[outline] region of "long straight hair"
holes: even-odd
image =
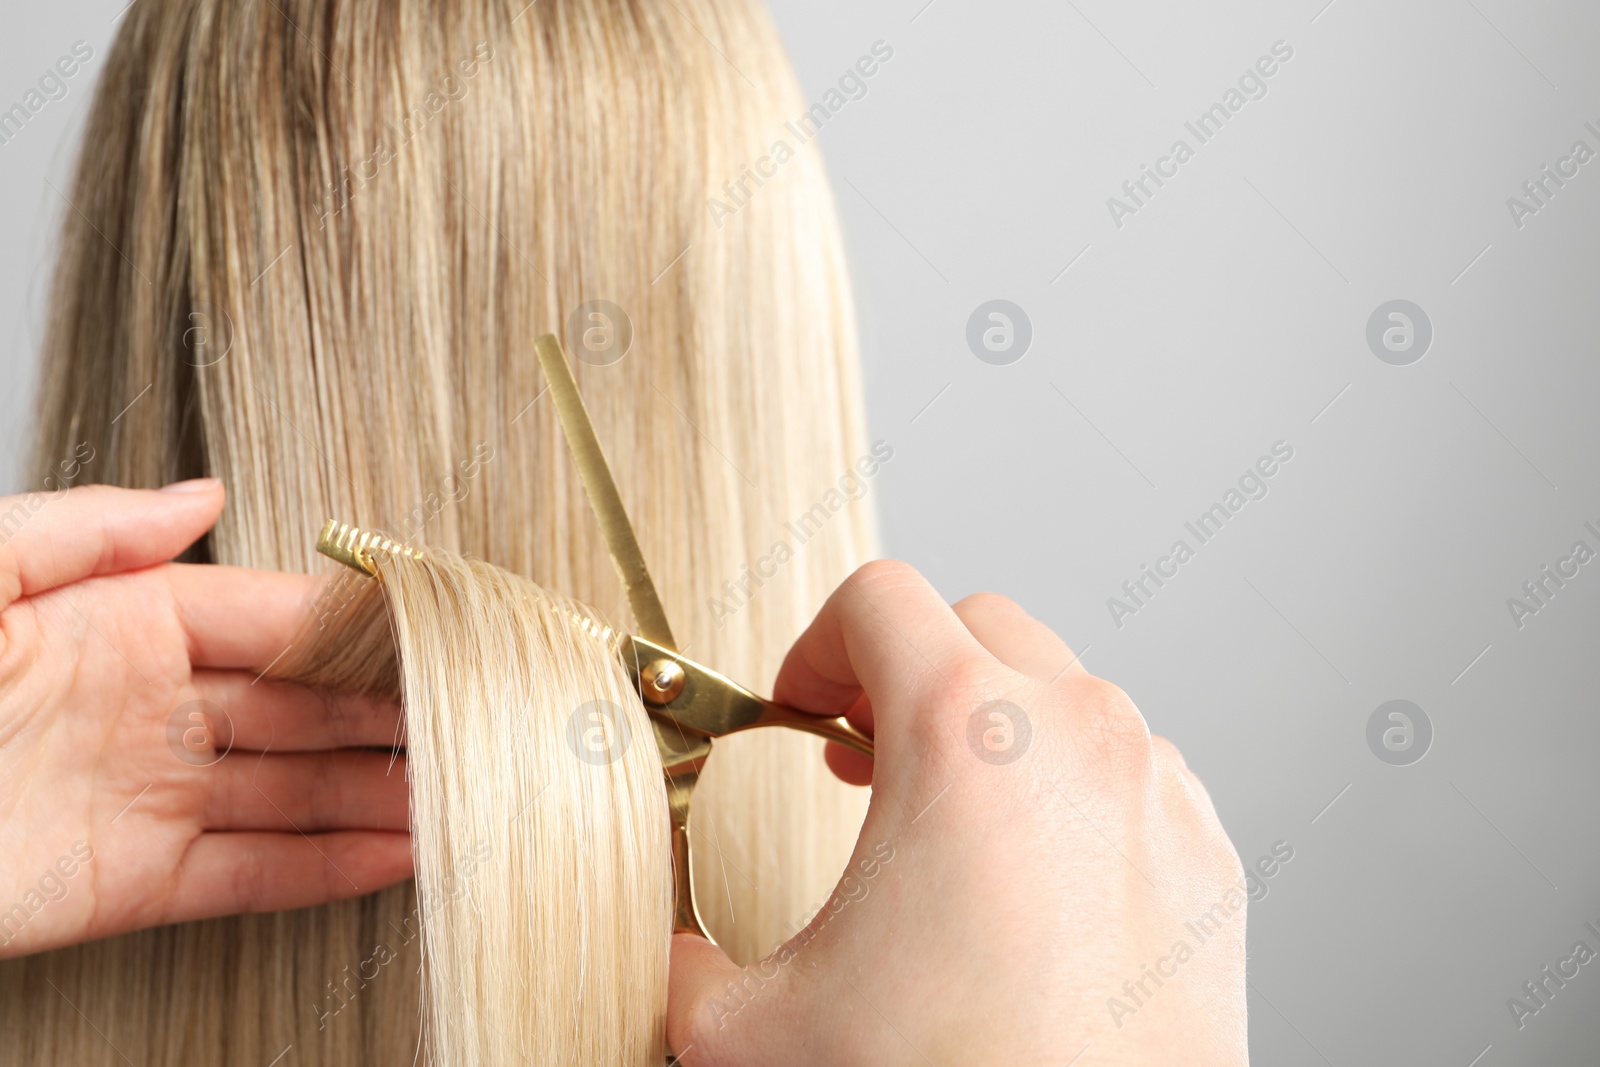
[[[797,145],[784,124],[804,111],[776,34],[756,0],[542,0],[142,0],[127,13],[100,80],[66,216],[44,350],[36,480],[87,441],[94,451],[79,480],[143,487],[209,473],[229,484],[228,508],[193,559],[304,572],[324,569],[311,544],[320,521],[335,515],[412,543],[487,561],[625,621],[627,606],[566,452],[531,346],[540,332],[561,333],[677,633],[692,654],[759,688],[828,591],[870,552],[874,531],[861,494],[877,462],[862,433],[853,314],[831,197],[815,144]],[[410,1063],[420,1043],[418,893],[409,885],[344,904],[148,931],[0,965],[0,1030],[12,1063],[47,1064],[266,1062],[291,1045],[297,1063]],[[763,730],[719,743],[695,802],[697,879],[708,926],[737,961],[754,961],[798,928],[823,900],[847,859],[866,798],[827,775],[814,739]],[[401,671],[455,654],[502,700],[524,675],[473,650],[485,621],[425,622],[417,608]],[[443,818],[485,801],[470,775],[448,779],[412,766],[414,810],[425,787]],[[524,906],[542,910],[590,907],[578,887],[538,883]],[[559,720],[575,688],[534,686],[535,722]],[[783,139],[782,167],[758,185],[740,179]],[[541,961],[550,972],[622,965],[598,956]],[[481,572],[454,587],[495,588]],[[397,578],[411,601],[421,576]]]
[[[454,1065],[528,1061],[609,1064],[660,1066],[664,1058],[664,1016],[673,894],[665,784],[643,705],[617,657],[618,634],[592,610],[486,563],[432,550],[423,557],[379,555],[382,580],[355,584],[276,673],[336,689],[402,700],[415,858],[426,1043],[432,1063]],[[394,962],[392,949],[376,949],[367,969],[375,972]]]

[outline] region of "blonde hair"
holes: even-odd
[[[806,145],[727,219],[707,204],[803,110],[775,32],[755,0],[587,3],[570,0],[144,0],[129,10],[102,74],[63,232],[44,361],[37,475],[87,440],[95,450],[80,479],[141,487],[208,473],[228,482],[229,506],[196,559],[304,571],[321,568],[311,543],[330,514],[436,549],[477,556],[624,620],[626,603],[570,464],[532,352],[532,338],[552,330],[580,353],[586,301],[620,304],[633,342],[620,361],[578,362],[579,381],[679,638],[693,654],[757,688],[769,684],[784,651],[827,592],[869,553],[873,529],[859,495],[863,440],[851,303],[830,193],[814,146]],[[418,944],[401,936],[418,904],[410,886],[327,907],[159,929],[0,965],[0,1033],[21,1035],[21,1064],[268,1061],[291,1045],[299,1063],[409,1062],[418,1048]],[[695,842],[702,911],[717,938],[739,962],[756,960],[808,919],[845,865],[866,798],[830,778],[814,739],[764,730],[720,742],[698,791]],[[518,688],[560,659],[557,641],[492,661],[472,657],[537,621],[484,608],[512,580],[444,569],[397,575],[392,603],[408,605],[400,649],[410,726],[444,744],[460,693],[425,681],[442,671],[495,707],[526,698],[530,728],[560,720],[573,693],[603,685],[602,661],[562,662],[563,684]],[[420,748],[410,755],[414,809],[442,812],[441,830],[417,825],[414,845],[424,890],[448,863],[495,783],[452,771]],[[483,911],[482,921],[539,931],[582,908],[654,906],[648,878],[611,904],[549,881],[541,854],[524,853],[522,916]],[[636,981],[659,1009],[655,956],[563,955],[533,938],[534,960],[499,960],[611,986]],[[454,1009],[430,1008],[433,1047],[471,1057],[472,1010],[501,995],[477,982]],[[619,829],[646,811],[629,763],[593,785]],[[443,957],[500,947],[456,942],[422,934],[437,973],[466,975],[475,961]],[[429,614],[423,582],[482,599],[476,614]],[[335,596],[318,605],[326,629],[353,634],[349,604]],[[513,749],[554,744],[534,731],[502,738]],[[366,977],[379,942],[396,960]],[[551,810],[578,811],[567,794]]]
[[[285,666],[282,673],[330,687],[400,698],[404,708],[424,986],[424,1013],[432,1061],[441,1064],[489,1064],[540,1058],[553,1063],[660,1064],[664,1057],[664,1014],[673,891],[664,781],[645,710],[616,656],[616,633],[589,609],[488,564],[434,552],[421,557],[378,554],[382,582],[364,582],[300,661]]]

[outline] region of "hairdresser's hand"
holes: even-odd
[[[0,831],[0,956],[19,955],[144,927],[234,913],[300,907],[372,891],[411,874],[404,767],[385,752],[345,747],[394,745],[398,712],[375,703],[322,696],[299,686],[256,679],[286,648],[310,612],[319,579],[231,568],[166,563],[211,528],[224,504],[222,485],[209,479],[153,492],[94,487],[0,499]]]
[[[1172,745],[1153,736],[1123,691],[1087,673],[1056,635],[1003,598],[982,595],[949,608],[921,576],[903,564],[875,563],[860,570],[836,592],[786,659],[774,698],[816,712],[843,713],[876,736],[876,767],[830,750],[830,763],[846,779],[870,775],[874,795],[850,869],[815,922],[762,964],[741,971],[701,938],[675,937],[667,1036],[687,1065],[882,1064],[1231,1067],[1246,1064],[1245,903],[1239,862],[1203,788]]]

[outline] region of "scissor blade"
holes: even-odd
[[[565,353],[555,335],[543,335],[535,341],[536,352],[548,382],[564,435],[579,472],[581,482],[600,526],[606,544],[625,587],[638,634],[659,645],[675,651],[677,647],[634,532],[577,386]]]

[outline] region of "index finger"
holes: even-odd
[[[885,560],[864,564],[831,595],[788,654],[774,684],[774,700],[803,710],[826,714],[844,714],[863,692],[872,700],[877,730],[880,734],[901,708],[938,689],[950,690],[952,675],[971,661],[989,663],[993,660],[926,579],[906,563]]]

